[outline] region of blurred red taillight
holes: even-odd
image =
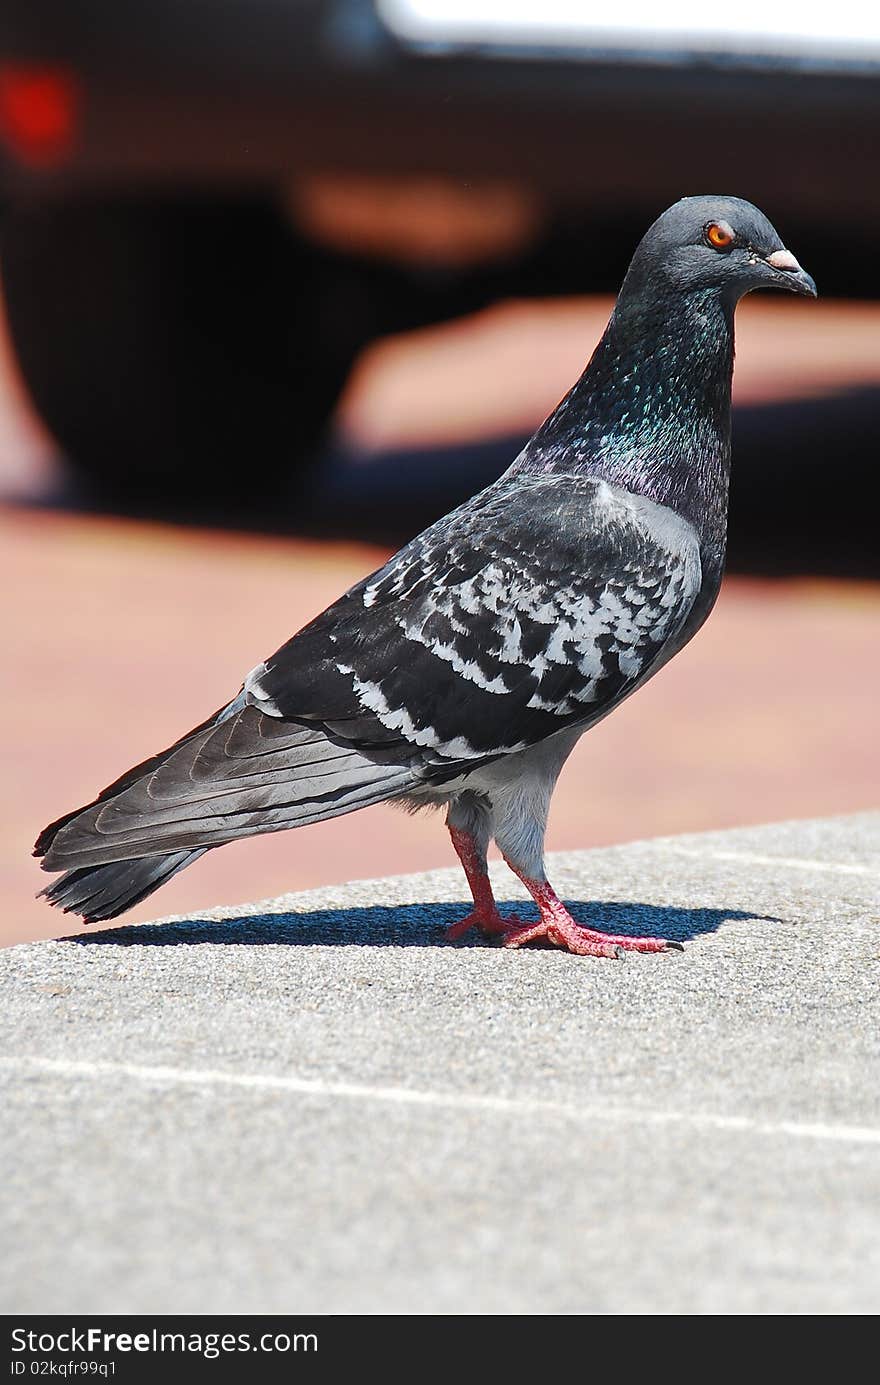
[[[34,65],[0,64],[0,135],[18,159],[27,164],[40,166],[51,165],[63,160],[74,145],[80,104],[78,83],[73,74],[62,68]]]

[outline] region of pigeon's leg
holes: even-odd
[[[502,939],[506,947],[518,947],[541,938],[580,955],[621,957],[628,950],[655,952],[666,950],[670,944],[659,938],[642,938],[608,934],[582,927],[576,923],[547,880],[544,864],[544,839],[550,796],[563,756],[554,761],[537,762],[537,774],[522,777],[511,785],[504,785],[493,801],[494,838],[509,867],[525,885],[538,907],[540,916],[537,922],[511,928]],[[562,751],[568,753],[563,742]]]
[[[460,938],[473,927],[488,935],[505,935],[520,922],[515,918],[504,918],[497,908],[488,874],[486,853],[490,834],[490,820],[488,811],[472,794],[451,802],[448,810],[447,825],[453,845],[463,867],[473,897],[474,907],[469,915],[447,928],[447,936],[451,941]]]
[[[503,940],[505,947],[518,947],[535,940],[543,939],[579,955],[622,957],[625,951],[658,952],[670,949],[682,950],[680,944],[655,937],[636,937],[610,934],[586,928],[576,923],[547,880],[528,876],[506,857],[507,863],[528,889],[539,909],[540,917],[537,922],[514,928],[507,932]]]

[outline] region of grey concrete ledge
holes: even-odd
[[[610,961],[441,939],[466,897],[457,869],[352,885],[0,952],[0,1066],[4,1249],[0,1312],[206,1312],[735,1314],[876,1313],[880,1293],[880,813],[558,854],[552,876],[583,922],[683,939],[686,951]],[[521,899],[515,880],[497,871],[500,898]]]

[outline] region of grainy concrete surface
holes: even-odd
[[[3,1311],[645,1314],[869,1314],[880,1308],[880,813],[558,854],[553,877],[582,921],[685,939],[685,952],[607,961],[441,940],[463,904],[463,882],[456,870],[354,884],[178,919],[0,952],[0,1085],[2,1089]],[[498,871],[501,897],[521,898],[515,881]]]

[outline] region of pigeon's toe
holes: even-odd
[[[446,928],[446,938],[450,941],[457,941],[471,930],[475,929],[485,935],[492,937],[508,935],[512,929],[519,926],[520,920],[514,916],[503,917],[498,910],[482,910],[474,909],[464,918]]]

